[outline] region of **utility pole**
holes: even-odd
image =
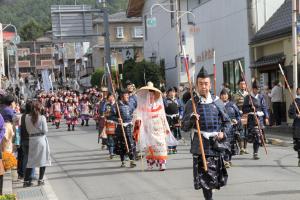
[[[104,32],[105,44],[105,49],[104,47],[105,55],[105,61],[104,66],[106,74],[108,73],[106,67],[106,63],[108,64],[110,72],[111,72],[111,55],[110,42],[109,25],[109,21],[108,12],[106,4],[106,0],[99,0],[99,3],[102,3],[103,19]],[[112,86],[109,80],[108,83],[108,90],[111,91],[112,91]]]
[[[181,37],[180,22],[179,9],[179,5],[178,0],[175,0],[175,7],[176,27],[177,44],[178,48],[177,59],[177,69],[178,83],[177,85],[178,89],[181,81],[181,79],[180,81],[181,75],[181,54],[182,50],[181,41]]]
[[[297,0],[292,0],[292,32],[293,52],[293,94],[296,95],[296,90],[298,86],[298,78],[297,61],[297,25]]]

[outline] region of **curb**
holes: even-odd
[[[13,188],[12,183],[13,179],[12,176],[12,172],[13,171],[9,170],[8,171],[7,170],[3,176],[3,194],[12,194],[13,192]]]

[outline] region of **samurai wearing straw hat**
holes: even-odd
[[[202,189],[205,200],[212,200],[212,189],[219,189],[223,186],[226,185],[228,176],[227,171],[224,165],[224,161],[222,155],[226,149],[226,138],[231,126],[229,117],[225,112],[224,104],[222,102],[219,98],[210,94],[211,84],[209,76],[203,66],[197,76],[196,83],[197,92],[199,96],[195,98],[196,110],[197,113],[193,113],[192,108],[192,100],[187,101],[183,118],[183,129],[186,130],[192,129],[191,146],[191,152],[193,155],[193,165],[194,187],[197,190]],[[201,134],[207,166],[207,171],[204,170],[203,160],[199,146],[199,140],[196,127],[196,121],[201,126]]]

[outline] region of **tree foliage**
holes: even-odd
[[[44,28],[39,24],[32,18],[23,26],[19,32],[21,37],[24,41],[33,41],[40,37],[44,34]]]
[[[51,5],[74,5],[75,0],[2,0],[0,3],[0,22],[6,24],[11,23],[15,25],[19,30],[25,24],[32,18],[36,20],[44,29],[46,31],[51,29],[51,20],[50,11]],[[107,0],[108,9],[110,13],[113,13],[126,10],[128,0]],[[95,0],[77,0],[77,4],[86,4],[90,5],[94,8],[100,8],[101,5]]]
[[[140,87],[145,86],[148,81],[149,81],[153,82],[156,87],[160,87],[160,84],[163,80],[163,75],[161,70],[161,66],[158,65],[154,63],[143,60],[142,62],[135,62],[135,60],[131,59],[132,60],[128,60],[124,63],[123,78],[123,84],[125,84],[126,80],[130,80],[132,82],[138,87]]]
[[[103,86],[107,86],[107,84],[109,80],[108,76],[104,76],[105,72],[104,68],[99,68],[92,74],[91,79],[91,84],[94,88],[94,86],[100,87],[99,88]],[[115,82],[116,78],[116,71],[114,70],[112,70],[112,75],[113,83]]]

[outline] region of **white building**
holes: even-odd
[[[217,80],[217,94],[223,82],[227,82],[232,90],[236,90],[236,84],[240,78],[240,71],[236,61],[240,60],[245,68],[247,79],[250,79],[250,72],[249,68],[251,61],[250,56],[249,41],[255,33],[278,8],[284,1],[284,0],[129,0],[127,14],[129,17],[134,16],[142,16],[145,28],[144,51],[144,57],[149,59],[155,57],[157,62],[162,59],[165,61],[166,73],[166,81],[168,86],[175,86],[186,82],[186,77],[176,65],[176,55],[183,53],[179,51],[177,42],[175,14],[168,12],[160,6],[152,6],[155,4],[160,4],[168,10],[175,10],[176,1],[180,11],[190,11],[195,15],[188,14],[183,16],[179,22],[180,28],[180,33],[184,35],[187,50],[186,51],[189,56],[191,72],[197,74],[201,67],[204,65],[213,78],[213,49],[216,56]],[[152,28],[146,26],[146,21],[150,17],[151,7],[153,11],[152,17],[156,17],[157,26]],[[180,16],[184,12],[179,12]]]

